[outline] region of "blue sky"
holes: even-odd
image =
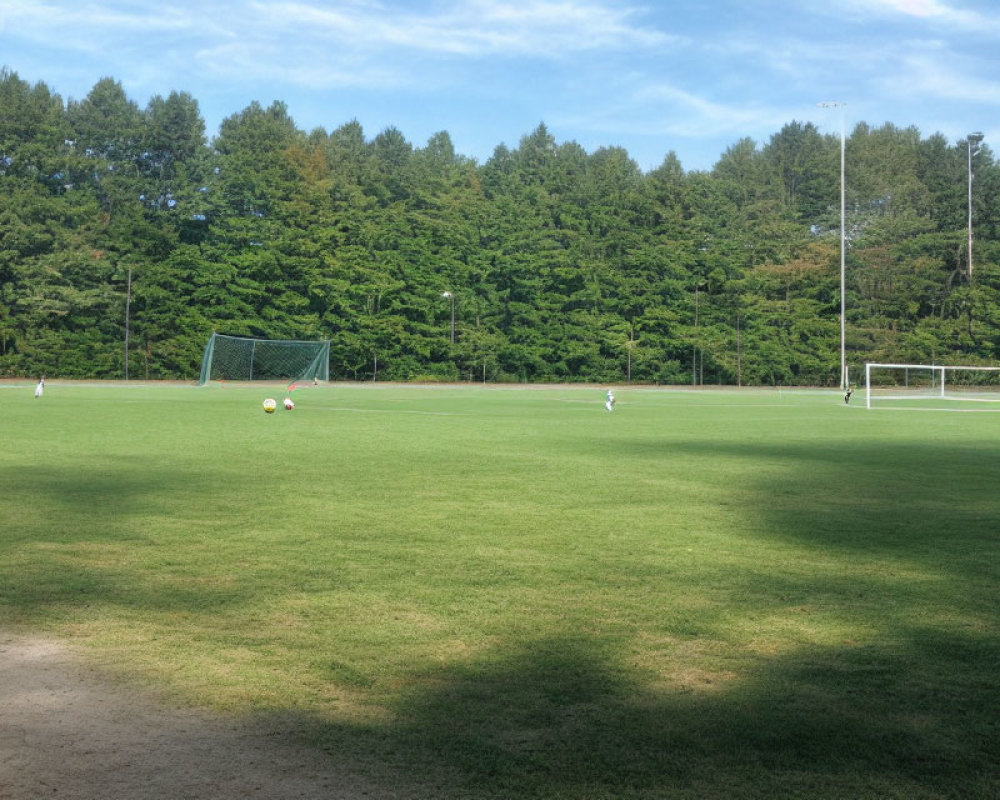
[[[669,0],[293,0],[74,0],[0,0],[0,63],[31,83],[42,81],[65,98],[83,99],[99,78],[112,76],[142,108],[153,95],[186,90],[198,101],[211,138],[224,118],[254,102],[284,101],[300,129],[333,129],[356,118],[369,138],[394,125],[418,148],[435,132],[448,130],[458,152],[484,162],[499,143],[513,147],[542,121],[559,142],[576,141],[590,152],[602,146],[623,146],[645,171],[656,167],[674,150],[685,169],[709,169],[728,147],[746,136],[762,145],[788,121],[814,121],[823,132],[839,133],[841,122],[916,126],[925,137],[937,132],[954,141],[981,130],[996,152],[1000,127],[1000,7],[992,0]],[[819,109],[822,101],[844,102],[843,108]]]

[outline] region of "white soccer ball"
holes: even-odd
[[[283,402],[284,408],[287,410],[292,410],[294,407],[294,403],[290,397],[286,397]]]
[[[263,408],[266,414],[270,414],[274,413],[277,405],[275,400],[271,398],[268,398],[263,401]]]

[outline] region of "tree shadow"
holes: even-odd
[[[730,456],[751,466],[745,488],[761,501],[745,513],[761,519],[768,537],[788,538],[811,546],[873,556],[897,556],[907,562],[922,561],[948,573],[983,572],[983,553],[995,553],[1000,545],[1000,495],[994,489],[1000,482],[1000,441],[963,446],[938,443],[872,443],[862,446],[829,442],[790,444],[688,441],[670,444],[672,452],[689,454],[711,461]]]
[[[623,669],[619,657],[584,639],[554,638],[527,643],[516,652],[490,653],[478,660],[444,669],[398,699],[394,723],[374,729],[313,721],[306,726],[335,760],[362,748],[381,769],[395,773],[394,788],[405,796],[498,798],[505,797],[641,798],[664,797],[990,797],[1000,788],[999,690],[992,686],[936,683],[933,678],[960,675],[973,663],[981,679],[982,659],[1000,657],[998,641],[965,635],[923,633],[903,649],[862,647],[851,650],[809,648],[790,658],[775,658],[721,691],[650,690]]]
[[[86,471],[43,466],[22,466],[0,470],[0,481],[9,503],[0,513],[0,525],[4,530],[0,547],[7,569],[0,569],[0,605],[16,616],[37,616],[56,606],[86,606],[91,602],[113,603],[150,609],[213,608],[238,603],[244,595],[228,586],[200,584],[186,588],[178,583],[157,585],[155,589],[144,589],[136,585],[127,554],[130,547],[160,547],[146,532],[142,520],[176,515],[175,497],[184,495],[197,503],[198,496],[213,497],[211,476],[172,466],[152,464],[148,456],[93,459]],[[18,553],[21,546],[44,550],[44,557],[34,558]],[[15,508],[23,510],[14,518]]]
[[[749,466],[738,473],[748,495],[766,499],[751,509],[733,510],[753,518],[735,537],[786,540],[819,552],[902,570],[910,564],[968,586],[969,593],[943,592],[934,616],[925,616],[935,586],[908,586],[905,576],[887,583],[878,574],[788,573],[768,563],[734,576],[722,590],[734,596],[755,590],[739,608],[750,615],[762,595],[777,613],[792,614],[801,598],[876,597],[855,609],[869,628],[883,626],[876,637],[826,646],[807,641],[790,650],[738,661],[717,681],[697,686],[630,661],[624,641],[604,631],[565,633],[506,643],[435,669],[417,666],[391,693],[385,722],[358,723],[283,709],[260,721],[275,729],[295,731],[325,749],[333,762],[382,782],[391,796],[457,798],[1000,797],[1000,688],[992,678],[1000,658],[997,569],[999,504],[993,490],[1000,475],[996,448],[923,444],[854,446],[637,440],[623,444],[655,470],[672,469],[678,452],[711,462],[725,455]],[[50,513],[64,503],[71,521],[82,503],[95,505],[90,537],[100,539],[101,522],[146,512],[173,485],[185,492],[203,476],[167,468],[135,471],[103,464],[83,475],[7,470],[0,477],[13,492],[43,491]],[[152,588],[140,595],[127,585],[127,571],[87,570],[70,563],[46,576],[8,569],[3,588],[5,602],[32,609],[90,594],[145,608],[195,609],[239,603],[247,595],[224,587]],[[688,649],[711,637],[724,640],[729,619],[707,613],[689,628],[673,630],[663,646],[670,669],[685,670]],[[45,519],[20,530],[24,540],[73,538]],[[324,680],[333,686],[343,681],[332,641]],[[734,480],[729,473],[709,478],[706,492]],[[122,531],[107,530],[106,541],[120,544]]]
[[[995,491],[1000,473],[999,447],[926,443],[849,445],[695,441],[660,443],[646,439],[625,444],[657,469],[669,469],[679,452],[716,463],[721,455],[746,460],[746,494],[762,499],[736,536],[788,541],[833,558],[833,563],[869,565],[869,570],[789,572],[768,563],[734,576],[727,589],[733,597],[751,592],[742,606],[751,619],[761,595],[776,613],[795,614],[798,602],[839,603],[838,613],[874,634],[828,646],[805,641],[792,651],[759,656],[736,665],[730,679],[696,689],[668,680],[657,683],[600,637],[552,636],[444,669],[398,698],[396,723],[377,731],[322,724],[318,737],[334,753],[348,746],[349,740],[377,737],[386,759],[406,774],[437,779],[440,785],[416,791],[426,796],[487,797],[1000,797],[1000,689],[992,678],[1000,658],[997,556],[1000,552],[1000,499]],[[730,620],[705,615],[692,630],[678,632],[667,646],[672,665],[684,669],[685,643],[724,634]],[[732,472],[717,477],[721,486],[732,480]]]

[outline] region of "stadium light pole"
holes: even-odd
[[[840,349],[841,367],[840,388],[845,391],[847,387],[847,379],[845,333],[845,265],[846,243],[845,220],[845,117],[844,107],[846,103],[839,101],[818,103],[819,108],[841,108],[840,153],[840,306],[840,329],[841,345]]]
[[[972,156],[979,152],[979,143],[984,139],[984,134],[980,132],[974,132],[967,135],[968,155],[968,249],[967,253],[968,265],[968,279],[971,284],[973,273],[973,227],[972,204],[972,187],[973,181]]]
[[[693,360],[692,369],[692,385],[696,386],[703,382],[703,353],[698,345],[699,309],[699,291],[702,286],[706,285],[706,281],[702,279],[695,284],[694,324],[694,339],[692,355]],[[699,380],[699,353],[701,356],[701,376],[702,380]]]
[[[445,291],[441,296],[450,300],[451,308],[451,319],[450,338],[451,344],[455,344],[455,298],[453,293],[449,291]]]
[[[125,328],[124,351],[124,378],[126,382],[129,380],[129,362],[128,364],[129,350],[130,320],[130,306],[132,275],[132,268],[130,264],[127,274],[127,284],[125,310]]]

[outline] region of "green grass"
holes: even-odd
[[[985,798],[1000,795],[1000,414],[886,411],[844,406],[835,392],[621,390],[615,414],[604,412],[602,389],[335,386],[300,389],[295,411],[263,415],[261,387],[82,386],[54,384],[35,402],[29,384],[0,388],[0,625],[70,637],[123,679],[153,686],[167,697],[261,720],[328,750],[331,759],[406,797],[475,798]]]

